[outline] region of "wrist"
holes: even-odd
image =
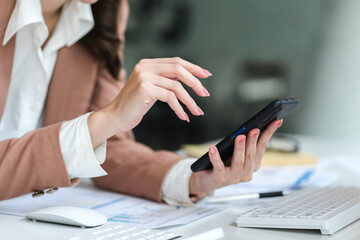
[[[94,148],[95,148],[103,142],[120,131],[120,127],[118,126],[117,121],[115,117],[115,115],[109,106],[94,112],[88,118],[88,127],[93,147]]]
[[[191,197],[191,199],[196,201],[208,195],[210,191],[209,189],[208,191],[205,185],[204,187],[202,183],[201,185],[201,178],[198,173],[192,173],[192,174],[189,180],[189,193]]]

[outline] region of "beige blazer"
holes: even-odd
[[[55,187],[68,187],[72,185],[66,170],[59,143],[59,132],[62,122],[74,118],[87,112],[96,110],[106,105],[114,99],[124,84],[125,76],[124,70],[121,71],[119,80],[113,79],[105,69],[100,69],[94,58],[78,43],[72,46],[60,49],[48,93],[45,110],[43,128],[31,132],[20,138],[0,141],[0,200],[11,198],[32,192]],[[102,166],[109,174],[106,176],[93,179],[94,183],[99,186],[108,189],[154,200],[161,201],[161,189],[162,183],[168,171],[181,157],[170,152],[164,151],[154,151],[145,145],[135,142],[132,132],[120,133],[108,140],[106,161]],[[3,113],[9,85],[14,54],[15,42],[15,36],[6,45],[0,47],[0,120]],[[15,0],[0,0],[0,41],[3,41],[7,25],[15,4]],[[121,0],[120,12],[118,17],[119,23],[119,36],[123,40],[129,8],[126,0]],[[119,54],[122,59],[123,44]]]

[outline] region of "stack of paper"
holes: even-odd
[[[231,185],[219,189],[214,192],[214,196],[221,196],[241,194],[252,193],[259,193],[275,191],[289,190],[301,188],[303,187],[314,186],[320,187],[328,185],[336,181],[338,174],[334,171],[329,171],[330,162],[320,162],[315,166],[311,165],[289,166],[283,166],[263,167],[258,171],[253,174],[253,179],[249,182]]]

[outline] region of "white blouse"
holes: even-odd
[[[49,85],[51,80],[57,57],[58,50],[65,46],[71,46],[89,32],[94,27],[94,21],[90,5],[76,0],[68,0],[63,7],[60,17],[51,37],[43,49],[41,47],[48,37],[49,33],[43,17],[40,0],[17,0],[16,4],[6,29],[3,46],[16,34],[15,52],[8,94],[2,118],[0,122],[0,141],[11,138],[18,138],[29,132],[42,126],[45,103]],[[100,165],[106,160],[106,141],[93,150],[87,124],[87,118],[92,113],[87,113],[75,119],[65,122],[61,128],[59,141],[66,168],[70,178],[77,178],[99,177],[107,174]],[[188,185],[191,173],[190,166],[194,160],[189,158],[176,164],[169,172],[162,187],[163,199],[170,204],[190,204]]]

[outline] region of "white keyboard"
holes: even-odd
[[[312,188],[296,191],[287,196],[279,198],[272,202],[268,206],[256,208],[241,214],[236,218],[236,224],[240,227],[278,228],[297,229],[319,229],[322,234],[330,235],[360,218],[360,188],[352,187],[326,187],[322,188]]]
[[[215,240],[220,239],[224,237],[224,233],[222,228],[218,228],[186,238],[172,232],[161,230],[155,230],[142,227],[138,225],[125,223],[113,223],[109,222],[104,225],[99,227],[93,228],[83,229],[71,235],[60,237],[59,240],[125,240],[179,240]]]

